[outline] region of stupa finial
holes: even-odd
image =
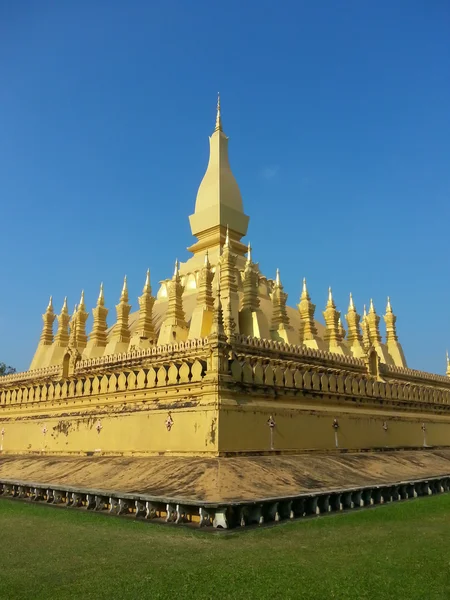
[[[127,303],[128,301],[128,295],[127,280],[127,276],[125,275],[121,294],[120,298],[120,302]]]
[[[103,283],[100,284],[100,289],[98,298],[97,302],[97,306],[104,306],[104,296]]]
[[[149,293],[151,294],[150,274],[150,270],[148,269],[147,269],[145,282],[144,286],[143,291],[144,294]]]
[[[386,313],[391,313],[393,312],[392,309],[389,295],[387,298]]]
[[[349,310],[355,310],[352,294],[353,293],[350,293],[349,306]]]
[[[281,285],[280,274],[279,268],[277,268],[276,271],[276,277],[275,282],[278,287],[282,286]]]
[[[446,374],[449,378],[450,376],[450,359],[448,349],[446,352],[446,357],[447,365]]]
[[[375,313],[374,302],[373,304],[373,300],[371,297],[370,302],[369,313]]]
[[[65,296],[61,312],[68,313],[68,309],[67,296]]]
[[[220,92],[218,92],[217,103],[217,107],[215,131],[222,131],[221,113],[220,96]]]
[[[230,247],[229,232],[229,227],[227,223],[226,234],[226,236],[224,246],[225,248],[229,248]]]
[[[205,267],[209,267],[210,265],[209,259],[209,255],[208,250],[206,250],[205,255],[204,261],[204,265]]]
[[[306,277],[303,278],[302,291],[302,296],[305,296],[305,298],[308,294],[307,288]]]
[[[53,312],[53,308],[52,295],[50,295],[49,300],[48,306],[47,307],[46,312]]]
[[[247,259],[247,264],[250,265],[252,264],[252,259],[251,252],[252,250],[250,242],[248,242]]]
[[[84,290],[82,290],[80,300],[78,307],[80,310],[84,310],[85,308],[85,301]]]
[[[332,293],[332,289],[330,286],[328,289],[328,297],[327,306],[334,307],[334,305],[335,307]]]

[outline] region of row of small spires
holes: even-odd
[[[128,294],[127,277],[125,275],[119,303],[127,303],[129,299]],[[85,307],[84,290],[82,290],[79,304],[75,304],[73,316],[79,311],[84,311]],[[152,294],[150,282],[150,272],[148,268],[146,278],[143,290],[144,294]],[[97,301],[97,307],[105,305],[103,283],[101,283],[99,295]],[[331,287],[328,288],[328,299],[326,308],[335,308]],[[309,299],[309,295],[307,289],[306,278],[304,278],[301,299]],[[282,288],[280,273],[280,269],[276,269],[275,287]],[[179,262],[176,258],[173,278],[179,278]],[[53,313],[53,305],[52,296],[50,296],[49,303],[45,313]],[[393,314],[390,298],[388,296],[386,310],[386,314]],[[68,310],[67,297],[65,297],[63,303],[62,312],[68,314]],[[352,294],[350,293],[349,311],[355,311]],[[247,265],[252,264],[251,257],[251,248],[249,243],[248,248]],[[377,314],[376,313],[373,301],[371,298],[369,309],[369,313]],[[367,317],[366,305],[364,305],[364,310],[362,318],[362,325]],[[207,251],[205,257],[205,266],[210,266]],[[339,317],[338,325],[341,330],[343,329],[341,318]]]
[[[129,298],[128,293],[127,280],[127,276],[124,276],[124,280],[119,302],[128,302]],[[151,294],[150,273],[148,268],[144,285],[143,292]],[[82,290],[79,304],[75,304],[74,313],[79,309],[85,309],[84,289]],[[101,283],[99,295],[97,301],[97,306],[104,306],[104,292],[103,283]],[[326,307],[335,307],[331,286],[328,289],[328,299]],[[303,278],[303,285],[301,298],[309,298],[307,289],[306,278]],[[275,286],[282,287],[279,270],[277,267],[276,271]],[[53,297],[51,294],[46,312],[53,312]],[[393,313],[389,295],[387,298],[386,313]],[[348,310],[351,311],[355,310],[352,294],[350,292],[350,297]],[[174,278],[179,276],[179,263],[176,259],[174,273]],[[63,300],[62,312],[68,312],[67,296]],[[376,313],[373,301],[370,298],[369,313]],[[362,319],[365,319],[367,315],[366,304],[364,307]],[[205,259],[205,265],[208,261],[208,255],[206,252]],[[250,248],[249,253],[250,256]]]
[[[380,319],[376,313],[373,300],[370,301],[368,314],[365,305],[361,321],[354,305],[352,294],[350,294],[348,313],[346,319],[349,325],[349,332],[348,341],[353,335],[353,340],[359,336],[359,326],[361,325],[363,333],[361,340],[364,346],[373,341],[380,341],[378,330],[378,323]],[[314,318],[315,305],[312,304],[307,288],[306,280],[304,277],[299,307],[302,318],[309,322],[303,323],[304,330],[302,339],[312,339],[317,332],[315,331]],[[328,299],[324,315],[329,336],[329,331],[336,332],[335,342],[339,343],[344,339],[345,333],[339,313],[336,308],[330,286],[328,293]],[[289,325],[285,309],[286,296],[283,291],[279,269],[277,269],[274,285],[274,301],[278,302],[279,316],[278,323]],[[388,296],[385,317],[388,333],[391,340],[397,341],[395,326],[396,317],[393,313],[390,299]],[[82,291],[80,301],[75,307],[72,318],[73,322],[80,312],[86,321],[88,315],[85,310],[84,291]],[[127,305],[129,313],[127,279],[125,276],[118,307]],[[142,298],[150,298],[155,299],[151,296],[150,271],[147,271]],[[49,318],[53,322],[54,316],[52,298],[51,296],[44,319]],[[103,284],[101,284],[96,309],[104,306],[104,295]],[[252,267],[251,248],[249,243],[246,265],[246,271]],[[180,282],[179,263],[176,259],[173,280]],[[65,298],[60,316],[68,314],[67,298]],[[206,252],[204,265],[207,269],[211,267],[207,253]],[[224,248],[230,249],[229,237],[227,232]],[[450,359],[447,351],[447,371],[450,372]],[[44,326],[48,335],[50,331]]]

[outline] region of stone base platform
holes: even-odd
[[[245,456],[229,458],[131,457],[96,456],[91,457],[42,455],[0,456],[0,494],[115,512],[182,522],[193,522],[220,527],[315,514],[425,495],[450,490],[450,448],[358,453],[310,453],[274,456]]]

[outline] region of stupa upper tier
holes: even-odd
[[[197,195],[194,214],[189,217],[192,234],[197,237],[198,241],[188,249],[195,254],[201,253],[208,249],[210,254],[219,253],[220,246],[224,243],[227,226],[229,230],[229,235],[235,250],[238,254],[245,254],[246,246],[239,241],[247,234],[249,217],[244,214],[242,199],[238,184],[231,170],[228,157],[228,138],[223,131],[220,108],[220,97],[218,97],[216,123],[215,130],[209,139],[210,145],[210,154],[207,169],[199,188]]]
[[[327,301],[324,294],[323,324],[316,320],[316,306],[312,301],[305,281],[296,307],[289,307],[278,270],[275,279],[265,277],[253,260],[250,246],[244,246],[240,239],[246,234],[249,218],[244,214],[240,191],[228,163],[228,138],[223,134],[219,102],[215,129],[210,139],[210,157],[207,170],[198,191],[194,214],[190,218],[192,231],[198,240],[190,249],[194,255],[182,265],[176,261],[173,276],[161,282],[157,295],[153,295],[148,272],[137,312],[131,313],[126,278],[116,308],[117,317],[113,326],[108,328],[105,295],[102,285],[96,306],[92,311],[91,334],[86,333],[87,314],[83,295],[70,318],[66,299],[60,314],[56,317],[51,300],[43,316],[44,323],[41,337],[30,370],[63,363],[69,356],[73,359],[89,359],[124,353],[133,349],[207,337],[211,333],[219,283],[225,333],[230,341],[238,334],[303,346],[319,352],[323,351],[365,359],[374,348],[381,362],[406,368],[406,361],[396,333],[396,317],[388,300],[385,316],[386,334],[383,341],[380,332],[380,319],[372,302],[360,317],[351,297],[345,319],[338,311],[330,288]],[[58,325],[56,336],[52,331],[55,319]]]

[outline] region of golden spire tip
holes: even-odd
[[[143,289],[143,293],[149,293],[151,292],[150,279],[150,269],[147,269],[146,273],[146,277],[145,282]]]
[[[371,313],[375,313],[375,309],[374,307],[373,300],[371,297],[370,302],[369,312]]]
[[[276,270],[276,285],[279,286],[281,285],[280,278],[280,272],[278,267]]]
[[[392,312],[391,301],[390,303],[390,298],[388,295],[387,300],[386,312]]]
[[[353,300],[352,293],[350,293],[349,310],[353,310],[354,308],[354,304]]]
[[[100,286],[99,297],[98,295],[97,305],[103,305],[104,303],[104,295],[103,282],[101,282]]]
[[[222,131],[221,113],[220,96],[220,92],[218,92],[217,104],[216,111],[216,120],[215,131]]]
[[[128,302],[128,294],[127,281],[127,277],[125,274],[124,278],[122,290],[120,298],[120,302]]]
[[[227,223],[226,235],[224,247],[228,247],[227,248],[230,246],[229,233],[229,227]]]
[[[248,242],[247,257],[247,264],[251,264],[252,263],[252,259],[251,252],[252,250],[250,242]]]

